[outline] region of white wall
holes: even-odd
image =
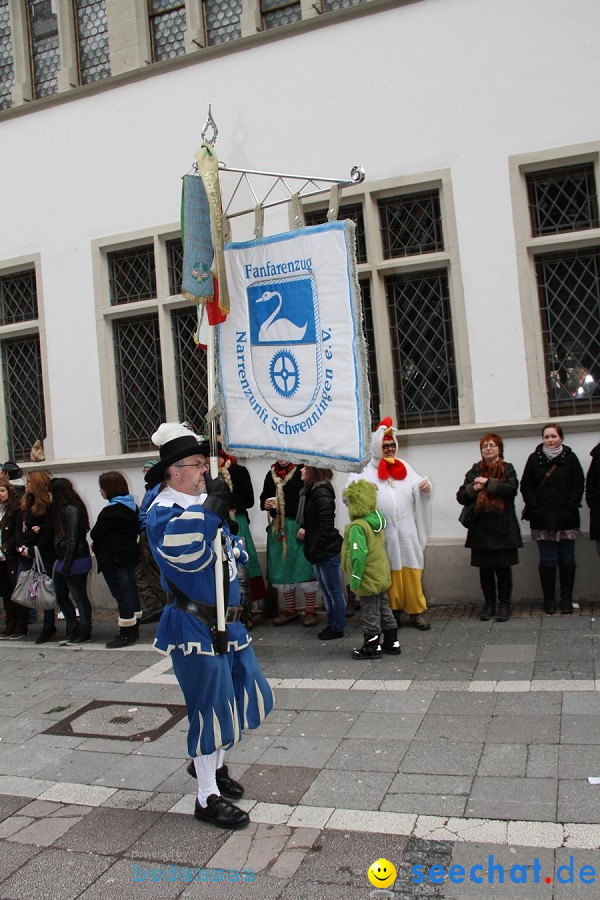
[[[425,0],[229,54],[17,117],[0,117],[0,260],[40,253],[50,381],[50,415],[57,459],[84,459],[105,454],[90,244],[99,238],[178,221],[181,176],[190,168],[210,101],[219,129],[217,152],[230,165],[344,177],[356,162],[365,166],[368,181],[446,168],[451,171],[471,356],[476,418],[482,434],[488,423],[522,422],[530,417],[507,160],[510,155],[598,140],[597,87],[600,82],[600,4],[595,0]],[[416,468],[431,475],[435,483],[434,536],[462,540],[454,495],[464,474],[477,455],[477,437],[469,431],[449,444],[442,429],[438,441],[419,444],[413,435],[405,455]],[[507,440],[507,457],[520,470],[537,440],[530,436]],[[587,469],[587,453],[597,439],[594,434],[579,433],[568,439]],[[269,462],[251,464],[257,496]],[[82,475],[92,507],[96,471]],[[264,513],[253,514],[258,543],[264,540]],[[241,226],[234,221],[234,239],[248,236]]]

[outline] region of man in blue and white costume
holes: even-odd
[[[249,823],[248,814],[224,798],[240,799],[244,789],[228,775],[223,753],[241,739],[243,730],[257,728],[273,707],[273,695],[251,648],[251,637],[239,618],[241,612],[236,557],[243,561],[246,555],[242,543],[232,536],[226,523],[228,515],[227,488],[221,476],[212,480],[207,469],[207,446],[199,443],[199,438],[179,422],[162,425],[151,439],[160,449],[160,460],[146,474],[147,487],[166,480],[167,486],[158,495],[148,512],[146,527],[150,546],[161,572],[161,579],[169,598],[158,625],[154,646],[159,652],[170,654],[174,672],[184,695],[189,718],[188,751],[194,762],[188,769],[197,777],[198,792],[194,817],[224,828],[241,828]],[[219,526],[223,526],[223,567],[226,584],[228,648],[226,653],[215,653],[210,627],[216,623],[215,554],[213,543]]]

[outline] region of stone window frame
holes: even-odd
[[[384,280],[387,275],[441,269],[447,274],[449,288],[457,385],[459,425],[445,425],[409,428],[405,433],[415,435],[439,434],[440,430],[453,430],[475,422],[475,414],[466,313],[461,275],[457,231],[450,168],[392,178],[343,189],[339,205],[362,200],[367,250],[367,262],[358,264],[359,279],[369,279],[375,348],[378,366],[380,417],[390,416],[396,422],[397,410],[390,325]],[[418,255],[385,259],[380,234],[378,200],[432,189],[439,191],[444,246],[444,250]],[[305,210],[323,208],[327,200],[303,201]],[[290,217],[290,229],[294,223]]]
[[[12,274],[33,269],[35,273],[38,316],[28,320],[0,326],[0,341],[22,337],[38,336],[40,349],[42,376],[42,387],[44,402],[46,425],[46,433],[43,443],[46,460],[54,457],[52,432],[51,401],[49,390],[50,378],[48,363],[48,353],[44,309],[43,288],[40,253],[35,253],[18,257],[10,258],[0,261],[0,276]],[[0,364],[0,422],[6,423],[6,413],[3,369]],[[0,431],[0,458],[8,459],[8,449],[7,430],[5,426]]]
[[[180,237],[180,224],[170,224],[159,227],[137,230],[133,232],[105,237],[92,242],[92,255],[99,361],[103,422],[107,454],[115,456],[130,456],[122,451],[112,325],[115,320],[157,313],[161,348],[161,363],[166,421],[177,421],[179,417],[177,390],[177,374],[172,327],[171,313],[177,309],[191,309],[193,305],[179,294],[171,294],[168,270],[167,241]],[[109,286],[109,272],[108,253],[134,247],[153,242],[156,271],[156,297],[111,306]]]
[[[531,417],[540,420],[549,419],[549,407],[544,344],[535,265],[537,256],[557,251],[600,248],[600,227],[533,237],[532,232],[526,177],[528,173],[593,162],[597,189],[600,193],[600,142],[588,142],[510,156],[508,162],[516,248],[517,269],[524,337],[525,361],[528,379]],[[598,421],[600,417],[596,412],[584,414],[560,415],[560,421]]]

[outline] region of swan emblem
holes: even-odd
[[[276,308],[261,325],[258,335],[258,342],[275,341],[284,343],[293,340],[301,341],[307,330],[307,322],[302,326],[297,325],[289,319],[284,317],[277,318],[279,314],[284,300],[278,291],[265,291],[256,301],[257,303],[266,302],[276,297],[278,301]]]

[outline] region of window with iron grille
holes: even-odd
[[[53,3],[49,0],[27,0],[32,70],[34,93],[35,98],[41,98],[55,93],[58,89],[57,77],[60,64],[60,58],[57,15],[53,10]]]
[[[122,452],[126,453],[156,449],[151,441],[151,435],[165,419],[165,408],[158,315],[150,314],[113,321],[113,336],[117,385],[117,401],[121,438]]]
[[[11,103],[11,90],[14,78],[13,49],[8,0],[0,0],[0,109],[5,109],[10,107]]]
[[[597,386],[600,379],[600,248],[565,251],[538,255],[535,262],[541,315],[550,416],[600,412],[600,391]]]
[[[458,411],[458,396],[454,356],[448,278],[446,271],[434,271],[389,275],[384,278],[390,326],[392,334],[392,354],[397,403],[397,425],[401,428],[424,427],[459,424]]]
[[[560,167],[555,169],[528,173],[526,177],[532,232],[533,236],[555,234],[599,227],[598,204],[593,162],[580,165]]]
[[[95,82],[110,76],[110,66],[106,4],[106,0],[74,0],[80,80],[84,84]]]
[[[185,3],[180,0],[149,0],[149,13],[153,60],[158,61],[172,58],[185,54],[184,40],[186,27],[186,16]]]
[[[301,10],[301,3],[288,0],[261,0],[261,9],[263,25],[265,29],[270,29],[295,22],[300,21],[302,17]]]
[[[241,29],[240,20],[242,9],[242,0],[204,0],[205,25],[208,45],[218,45],[241,37]]]
[[[35,270],[31,268],[20,272],[0,275],[0,325],[6,325],[33,320],[38,318],[37,292]]]
[[[439,195],[437,189],[382,199],[378,200],[382,244],[385,259],[435,252],[444,250]]]
[[[362,203],[342,204],[339,209],[338,220],[349,219],[356,223],[356,251],[358,263],[365,263],[367,260],[365,228]],[[306,226],[310,226],[327,223],[327,209],[313,210],[305,211],[304,216]]]
[[[372,425],[374,429],[380,420],[380,400],[377,365],[377,358],[375,348],[375,337],[372,308],[371,287],[369,279],[360,279],[365,336],[367,345],[368,369],[368,377],[371,401],[370,406]]]
[[[182,238],[177,238],[166,241],[167,265],[169,284],[169,292],[171,296],[181,294],[182,280],[183,250]]]
[[[208,410],[207,399],[207,382],[206,353],[195,344],[194,337],[197,327],[197,308],[193,307],[174,310],[171,315],[172,332],[175,352],[177,396],[179,419],[193,424],[200,432]]]
[[[36,439],[43,440],[46,436],[46,425],[41,362],[40,341],[38,335],[4,338],[0,343],[5,404],[8,457],[17,461],[29,460],[30,451]]]
[[[156,271],[154,249],[154,245],[150,243],[142,246],[115,251],[108,253],[110,300],[112,306],[156,297]]]

